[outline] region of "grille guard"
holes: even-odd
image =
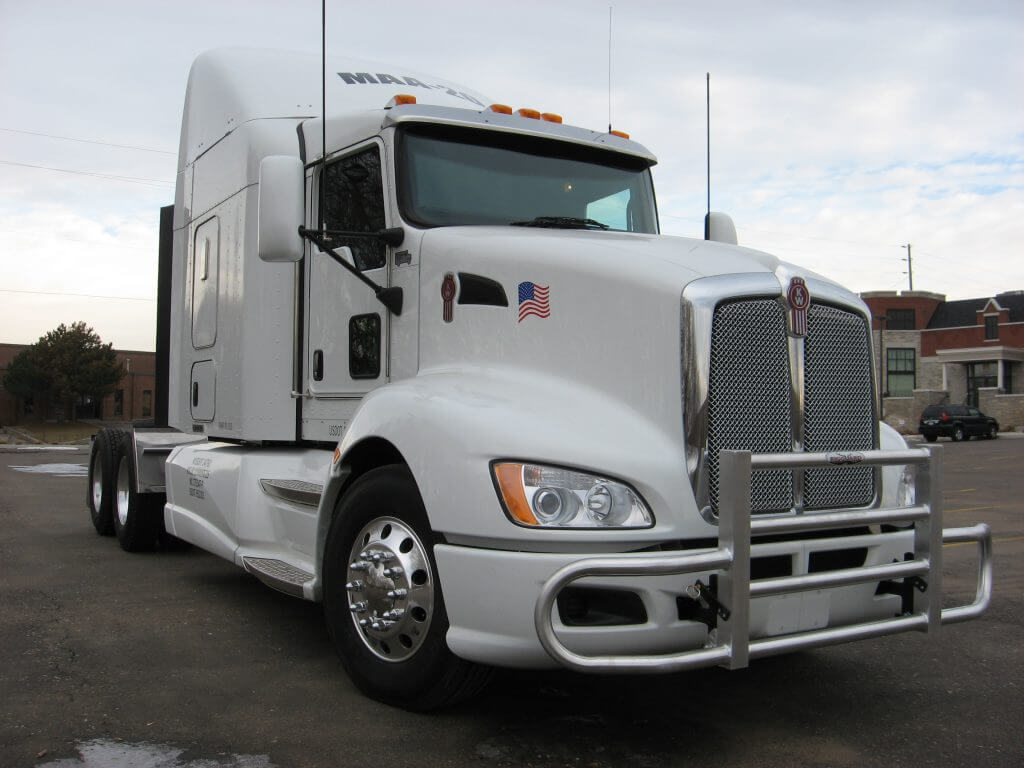
[[[911,630],[934,632],[943,624],[975,619],[989,607],[992,589],[992,551],[990,527],[986,524],[942,530],[941,450],[934,446],[917,449],[852,453],[758,454],[727,450],[721,451],[722,488],[719,521],[719,544],[716,550],[691,554],[626,554],[583,559],[561,568],[544,583],[535,606],[535,623],[539,641],[551,657],[568,668],[593,673],[664,673],[717,665],[733,669],[747,667],[749,660],[802,649],[877,637]],[[718,571],[718,599],[726,605],[728,618],[718,620],[717,634],[704,648],[667,654],[586,656],[571,651],[557,638],[552,620],[554,602],[562,588],[587,576],[650,576],[679,575],[711,570]],[[918,465],[915,505],[903,508],[829,511],[759,518],[750,516],[751,472],[756,471],[825,467],[854,462],[859,466]],[[914,528],[914,558],[910,561],[750,581],[751,535],[795,533],[858,526],[910,522]],[[894,618],[751,640],[749,634],[750,598],[887,580],[887,579],[927,579],[927,591],[914,590],[912,611]],[[946,543],[976,542],[980,546],[975,600],[967,605],[942,609],[942,546]]]

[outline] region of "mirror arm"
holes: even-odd
[[[326,244],[323,234],[300,225],[298,232],[300,236],[311,241],[340,265],[351,273],[373,291],[377,299],[390,311],[397,316],[401,315],[403,303],[403,290],[399,287],[382,287],[365,275],[356,267]],[[372,236],[378,236],[373,233],[350,233],[351,235]]]
[[[325,230],[317,233],[321,235],[336,236],[348,239],[353,238],[376,239],[382,241],[386,244],[395,247],[400,246],[404,239],[404,229],[400,227],[394,227],[374,232],[361,232],[341,230]]]

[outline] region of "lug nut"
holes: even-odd
[[[350,564],[349,569],[353,571],[365,571],[369,568],[370,564],[368,561],[362,560],[360,561],[356,561]]]
[[[370,624],[370,628],[376,631],[384,631],[391,627],[395,622],[390,620],[384,619],[379,619],[374,621]]]
[[[389,578],[393,578],[400,575],[404,572],[402,567],[398,566],[395,566],[384,569],[382,573],[384,577]]]
[[[386,595],[388,599],[403,599],[407,596],[408,592],[405,588],[399,588],[392,590],[388,591]]]
[[[362,613],[366,611],[368,607],[367,601],[358,601],[350,604],[350,611],[354,613]]]
[[[396,621],[404,615],[405,611],[404,609],[392,609],[381,613],[382,617],[387,620]]]
[[[361,591],[364,587],[364,582],[359,580],[356,580],[346,583],[345,588],[348,591]]]

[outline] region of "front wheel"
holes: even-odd
[[[433,537],[415,481],[406,466],[392,465],[370,471],[357,480],[338,505],[324,550],[324,609],[328,629],[346,672],[361,691],[373,698],[402,708],[424,711],[452,704],[479,692],[491,676],[488,669],[456,657],[447,646],[445,638],[449,625],[433,552]]]
[[[998,438],[998,428],[996,424],[991,424],[988,428],[987,438],[993,440]]]
[[[963,427],[961,425],[957,425],[954,429],[952,438],[954,442],[958,442],[964,440],[965,435]]]

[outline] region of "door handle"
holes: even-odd
[[[193,382],[192,389],[192,406],[195,407],[198,405],[199,391],[199,386],[198,382]]]
[[[319,349],[314,351],[313,358],[313,377],[315,381],[321,381],[323,378],[323,351]]]

